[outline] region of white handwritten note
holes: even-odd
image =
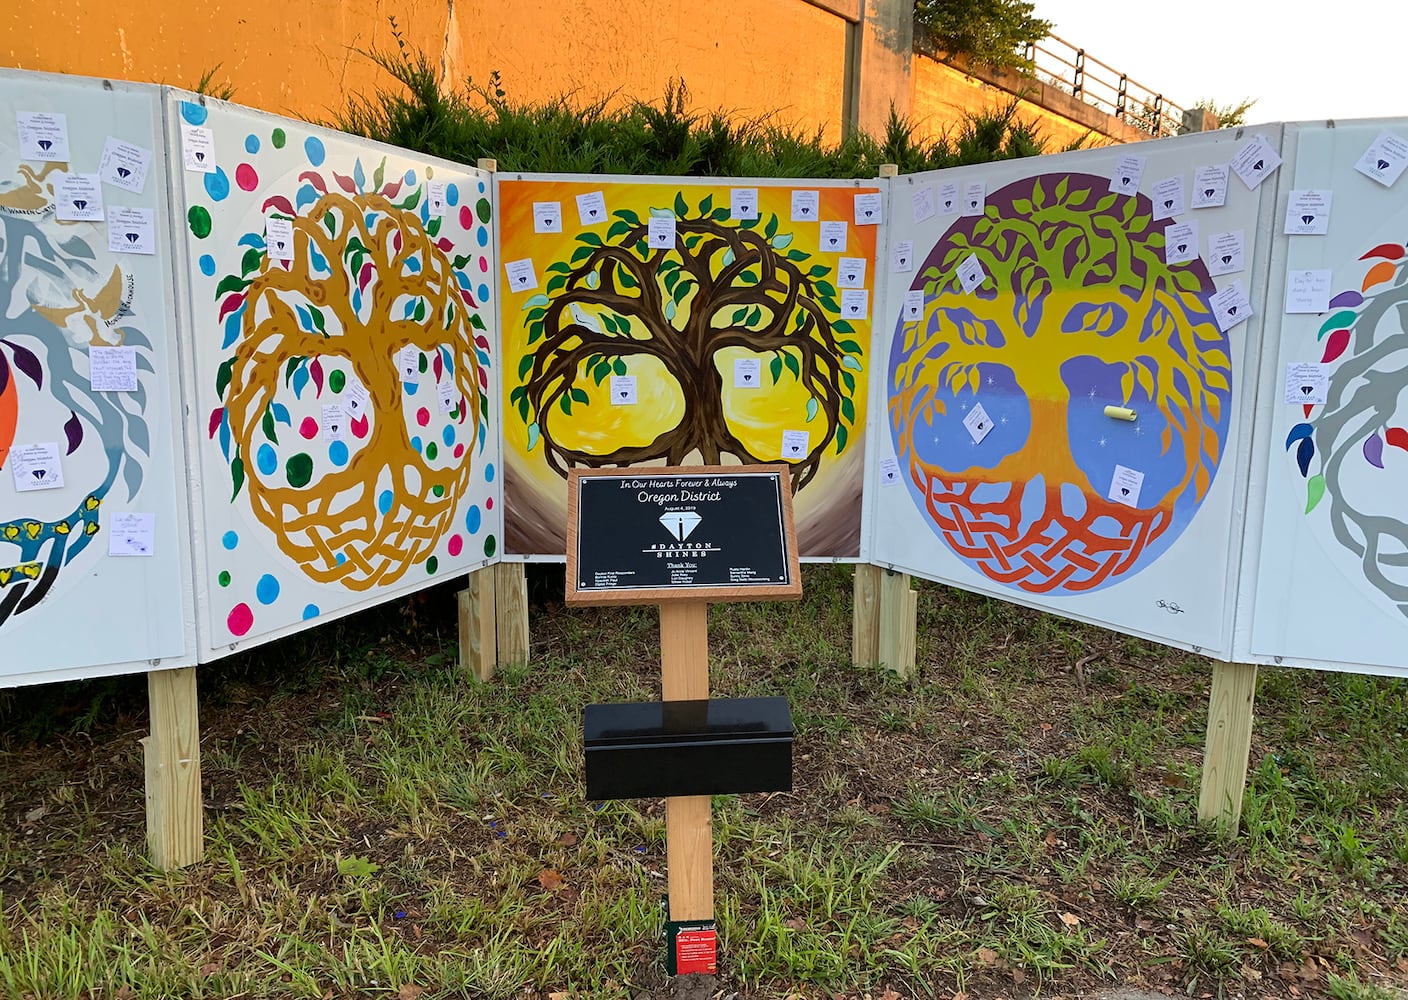
[[[21,492],[62,488],[64,484],[59,448],[56,443],[37,443],[29,445],[12,447],[8,456],[16,491]]]
[[[1170,265],[1188,262],[1198,258],[1198,235],[1196,222],[1191,222],[1168,226],[1165,232],[1165,261]]]
[[[962,210],[962,215],[972,217],[984,215],[986,189],[985,182],[979,181],[966,184],[964,191]]]
[[[538,285],[533,263],[530,257],[518,260],[505,262],[504,267],[511,291],[515,292],[536,289]]]
[[[274,259],[289,261],[294,260],[294,232],[292,219],[270,215],[265,220],[266,247],[269,256]]]
[[[329,441],[345,441],[347,437],[347,416],[341,404],[334,403],[321,406],[321,426],[323,439]]]
[[[993,421],[981,403],[975,403],[963,418],[963,424],[972,438],[974,444],[979,444],[992,431]]]
[[[735,220],[748,220],[758,218],[758,188],[731,188],[730,193],[730,217]]]
[[[1408,165],[1408,142],[1398,135],[1387,131],[1381,131],[1375,140],[1356,163],[1356,170],[1386,187],[1392,186]]]
[[[848,288],[863,287],[865,282],[866,260],[862,258],[842,257],[838,263],[837,272],[837,287]]]
[[[1232,169],[1250,190],[1255,190],[1263,180],[1281,165],[1282,161],[1278,153],[1264,136],[1254,135],[1237,152],[1230,164]]]
[[[976,254],[971,253],[958,265],[957,272],[961,287],[967,293],[971,293],[981,286],[988,276]]]
[[[1145,164],[1145,157],[1130,155],[1120,156],[1116,163],[1113,175],[1109,184],[1109,190],[1114,193],[1131,194],[1138,192]]]
[[[1139,499],[1144,479],[1144,473],[1116,463],[1110,489],[1107,495],[1111,501],[1130,507],[1138,507]]]
[[[1290,270],[1287,274],[1285,301],[1285,312],[1289,314],[1300,313],[1322,313],[1328,311],[1331,294],[1332,271],[1327,269],[1311,269],[1309,270]]]
[[[893,272],[900,273],[912,272],[914,268],[913,255],[913,241],[897,241],[891,248],[891,268]]]
[[[809,439],[809,433],[804,430],[783,430],[781,455],[785,460],[798,460],[806,457],[810,452]]]
[[[1333,194],[1330,189],[1301,189],[1290,191],[1285,218],[1284,233],[1288,235],[1322,235],[1327,233]]]
[[[841,314],[847,320],[864,320],[868,318],[868,311],[869,291],[865,289],[855,289],[850,288],[841,290],[840,295]]]
[[[117,512],[109,515],[108,534],[108,556],[113,557],[151,557],[154,553],[155,517],[153,513]]]
[[[1316,363],[1288,363],[1286,367],[1284,390],[1284,402],[1289,405],[1322,405],[1328,401],[1329,378],[1329,366]]]
[[[1220,207],[1225,203],[1229,174],[1228,165],[1209,165],[1198,168],[1194,174],[1192,208],[1197,209]]]
[[[585,227],[601,223],[607,220],[607,210],[603,192],[597,191],[577,195],[575,199],[577,206],[581,225]]]
[[[104,183],[135,193],[142,193],[152,158],[152,150],[109,136],[106,141],[100,160],[98,173]]]
[[[554,234],[562,232],[562,218],[561,203],[557,201],[533,202],[534,233],[539,234]]]
[[[610,397],[612,405],[635,405],[637,401],[637,381],[634,375],[614,375],[610,376]]]
[[[820,223],[819,232],[819,246],[822,251],[834,253],[845,253],[847,246],[847,238],[848,230],[847,223],[843,221],[828,221]]]
[[[27,112],[21,111],[16,114],[17,121],[20,158],[26,160],[52,162],[67,162],[70,158],[66,115],[61,113]]]
[[[1184,213],[1186,201],[1185,196],[1185,184],[1182,176],[1173,176],[1156,181],[1151,190],[1151,197],[1154,207],[1153,219],[1173,218]]]
[[[181,123],[181,140],[184,169],[191,172],[214,173],[217,168],[215,155],[213,131],[209,127],[192,125]]]
[[[1209,273],[1214,276],[1238,272],[1244,270],[1244,230],[1233,230],[1214,234],[1209,239],[1207,261]]]
[[[882,195],[877,192],[860,193],[854,196],[854,220],[856,225],[879,225],[882,221]]]
[[[922,223],[936,214],[935,192],[932,185],[923,185],[913,189],[911,193],[912,217],[915,224]]]
[[[676,242],[676,217],[672,214],[666,216],[651,215],[647,223],[647,244],[652,249],[673,249]]]
[[[108,251],[116,253],[152,255],[156,253],[156,232],[154,210],[134,207],[108,207],[107,212]]]
[[[1251,305],[1245,291],[1240,282],[1235,282],[1214,293],[1209,299],[1209,304],[1213,307],[1215,319],[1220,330],[1225,333],[1250,318],[1252,311]]]
[[[755,357],[748,358],[735,358],[733,371],[734,375],[733,384],[735,388],[748,389],[755,389],[761,386],[761,366],[760,359]]]
[[[56,220],[73,222],[88,221],[102,222],[105,217],[99,177],[96,173],[67,173],[58,175],[55,193]]]
[[[447,205],[448,181],[428,181],[427,186],[427,195],[431,217],[443,218]]]
[[[903,301],[902,314],[905,322],[915,322],[922,318],[925,301],[923,289],[905,292]]]
[[[946,215],[958,214],[961,209],[961,197],[956,183],[939,184],[937,189],[940,212]]]
[[[794,190],[791,195],[791,221],[798,222],[813,222],[819,218],[819,192],[815,190]]]
[[[137,388],[136,348],[127,346],[90,346],[88,350],[90,387],[95,392],[135,392]]]
[[[885,487],[896,486],[900,481],[900,470],[897,460],[892,457],[881,458],[879,465],[879,476],[881,485]]]

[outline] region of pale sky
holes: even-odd
[[[1189,107],[1205,96],[1224,106],[1248,97],[1259,98],[1247,117],[1250,122],[1408,115],[1408,88],[1404,87],[1405,42],[1408,38],[1408,11],[1396,0],[1337,0],[1313,3],[1297,0],[1256,4],[1245,0],[1111,3],[1089,0],[1034,0],[1035,15],[1054,23],[1052,33],[1181,106]]]

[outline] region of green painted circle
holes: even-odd
[[[480,198],[477,202],[475,208],[479,221],[486,224],[490,221],[492,214],[490,202],[485,198]]]
[[[197,205],[191,207],[188,212],[188,222],[193,235],[200,240],[209,236],[212,230],[212,221],[209,211],[203,206]]]
[[[295,488],[300,488],[307,485],[311,479],[313,470],[313,461],[310,455],[301,452],[289,458],[286,464],[286,477],[289,485]]]
[[[435,497],[439,498],[444,496],[445,490],[443,485],[437,484],[432,487],[432,492]]]
[[[274,147],[280,149],[284,147],[286,142],[286,132],[281,128],[275,128],[271,135],[271,140]]]
[[[335,369],[330,374],[328,378],[328,383],[330,390],[334,393],[340,393],[344,390],[346,383],[346,376],[344,372],[339,369]]]
[[[426,561],[425,565],[428,574],[434,574],[438,568],[438,558],[432,555]]]
[[[491,534],[485,538],[484,545],[484,552],[486,557],[492,557],[496,550],[496,538]]]
[[[228,587],[231,581],[231,574],[227,571],[222,571],[218,577],[218,582],[221,587]]]
[[[420,373],[425,373],[428,369],[428,361],[426,356],[423,352],[418,355],[418,365]]]
[[[435,442],[432,441],[426,444],[425,449],[425,455],[427,459],[433,461],[437,456],[438,452],[438,448]]]

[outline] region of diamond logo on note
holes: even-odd
[[[140,234],[135,232],[125,232],[125,238],[131,243],[136,243],[140,238]]]
[[[659,521],[677,541],[685,541],[701,521],[701,516],[697,513],[690,511],[679,511],[662,514]]]
[[[53,144],[52,140],[42,139],[37,140],[37,144],[41,150],[47,152],[52,148]]]
[[[84,210],[88,204],[87,200],[81,199],[77,199],[72,202],[75,208],[80,211]]]
[[[1314,221],[1316,217],[1312,214],[1303,214],[1301,217],[1302,222],[1307,226],[1310,226]]]

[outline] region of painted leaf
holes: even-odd
[[[1384,443],[1381,437],[1376,433],[1372,433],[1365,441],[1362,448],[1365,459],[1372,465],[1380,469],[1384,468],[1383,459],[1383,451]]]
[[[1284,446],[1288,452],[1292,445],[1301,440],[1309,438],[1313,433],[1314,429],[1312,425],[1308,423],[1300,423],[1293,427],[1289,433]]]
[[[535,447],[540,437],[539,425],[535,422],[528,425],[527,432],[527,450],[530,451]]]
[[[1353,290],[1347,290],[1337,294],[1329,300],[1329,306],[1334,309],[1343,308],[1352,308],[1361,305],[1365,300],[1360,292]]]
[[[1315,447],[1313,441],[1310,437],[1306,437],[1298,444],[1296,455],[1297,464],[1303,477],[1307,476],[1310,463],[1315,453]]]
[[[320,192],[326,193],[327,189],[322,176],[314,172],[309,171],[299,174],[299,180],[311,185]]]
[[[1363,254],[1359,259],[1366,260],[1373,258],[1378,258],[1390,261],[1402,259],[1405,255],[1405,249],[1403,245],[1390,243],[1385,243],[1377,246]]]
[[[1366,292],[1373,286],[1388,281],[1393,278],[1397,270],[1397,265],[1384,261],[1371,266],[1366,273],[1362,283],[1361,289]]]
[[[263,205],[261,214],[267,215],[272,207],[286,215],[291,217],[295,215],[294,209],[286,197],[281,195],[275,195],[266,199]]]
[[[353,434],[356,438],[361,439],[365,438],[368,432],[369,426],[369,419],[365,416],[355,418],[349,423]]]
[[[323,370],[319,359],[315,358],[310,365],[310,375],[315,387],[315,397],[320,398],[324,382]]]
[[[223,398],[225,391],[231,380],[232,376],[234,361],[236,359],[231,358],[222,363],[217,369],[216,388],[217,395]]]
[[[292,380],[292,385],[296,398],[301,399],[301,393],[309,380],[309,374],[306,365],[300,365],[294,373]]]
[[[272,402],[270,408],[276,421],[287,426],[291,426],[291,416],[286,406],[277,402]]]
[[[846,445],[848,437],[848,432],[844,426],[837,426],[835,439],[837,443],[836,452],[838,455],[842,452]]]
[[[221,424],[224,413],[224,407],[217,407],[211,412],[208,424],[208,436],[212,441]]]
[[[81,443],[83,439],[83,432],[82,425],[75,412],[70,410],[70,418],[64,423],[64,430],[67,443],[67,449],[66,454],[72,455]]]
[[[806,407],[806,422],[810,423],[814,419],[817,414],[819,407],[818,401],[814,397],[808,399]]]
[[[1350,331],[1346,329],[1341,329],[1333,332],[1328,339],[1322,356],[1321,363],[1327,363],[1336,359],[1341,356],[1348,345],[1350,340]]]
[[[1408,431],[1400,427],[1391,427],[1386,430],[1385,437],[1386,441],[1389,445],[1408,452]]]
[[[261,420],[261,428],[262,432],[267,439],[277,444],[278,443],[276,434],[275,423],[271,410],[266,409]]]
[[[1317,335],[1317,339],[1322,339],[1326,333],[1339,328],[1351,327],[1356,317],[1355,313],[1349,310],[1342,310],[1329,316],[1322,325]]]
[[[1323,474],[1318,474],[1307,480],[1307,504],[1305,510],[1307,514],[1313,511],[1325,494],[1326,488],[1326,482]]]
[[[32,381],[37,388],[43,389],[43,372],[41,364],[36,355],[22,346],[6,341],[13,354],[14,365]]]
[[[338,185],[345,191],[350,194],[357,194],[357,185],[352,178],[341,175],[334,172],[333,176]]]
[[[237,455],[233,460],[231,464],[231,470],[233,485],[231,500],[232,503],[238,496],[244,483],[245,478],[244,465],[242,459]]]

